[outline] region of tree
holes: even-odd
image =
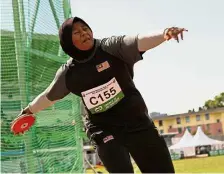
[[[222,94],[215,96],[214,101],[217,107],[223,107],[224,105],[224,93],[220,93]]]
[[[224,92],[220,93],[219,95],[215,96],[213,100],[211,100],[211,99],[206,101],[204,105],[205,108],[208,109],[212,109],[222,107],[224,107]]]
[[[213,100],[207,100],[204,105],[206,108],[207,109],[211,109],[215,108],[215,104]]]

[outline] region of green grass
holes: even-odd
[[[190,159],[186,159],[173,161],[176,173],[224,173],[224,156],[218,156],[214,157],[198,158]],[[107,173],[105,169],[103,168],[98,168],[95,170],[105,173]],[[135,173],[140,173],[139,169],[135,166]],[[94,172],[90,169],[88,169],[86,173],[92,173]]]
[[[174,163],[175,169],[177,173],[205,173],[224,172],[224,156],[217,156],[213,157],[199,158],[180,160],[174,161]]]
[[[178,173],[219,173],[224,172],[224,156],[217,156],[213,157],[197,158],[189,159],[177,160],[173,161],[174,166],[175,168],[175,172]],[[135,168],[136,173],[140,173],[139,169]]]

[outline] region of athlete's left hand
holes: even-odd
[[[179,43],[179,36],[180,34],[182,41],[183,39],[183,32],[185,32],[189,31],[184,28],[172,27],[170,28],[168,28],[164,30],[164,37],[167,41],[173,38],[174,39]]]

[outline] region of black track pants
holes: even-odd
[[[118,137],[115,132],[106,130],[98,131],[98,133],[94,135],[94,140],[97,146],[98,155],[102,161],[108,172],[113,173],[133,173],[133,169],[130,158],[129,153],[135,161],[142,173],[174,173],[174,169],[170,155],[164,139],[162,136],[160,136],[157,130],[154,126],[151,126],[147,129],[137,131],[127,132],[122,136],[125,141],[121,141]]]

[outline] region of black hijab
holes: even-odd
[[[95,39],[94,42],[94,46],[90,50],[84,51],[80,50],[73,45],[72,38],[72,30],[73,24],[77,22],[81,22],[87,26],[92,31],[88,24],[85,21],[78,17],[73,17],[66,20],[65,21],[61,26],[59,30],[59,37],[61,46],[64,52],[74,59],[75,60],[79,62],[79,61],[83,61],[86,59],[88,59],[94,50],[95,43]]]

